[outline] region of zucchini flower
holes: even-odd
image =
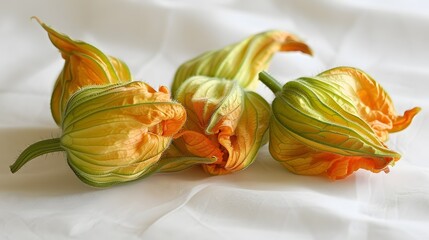
[[[169,91],[164,87],[160,87],[158,92],[145,83],[139,82],[126,83],[87,87],[76,92],[69,100],[64,113],[64,118],[62,122],[62,136],[57,139],[43,140],[32,145],[25,150],[11,167],[11,171],[15,172],[31,159],[46,153],[58,151],[65,151],[67,155],[67,161],[75,173],[83,182],[96,187],[105,187],[115,184],[135,180],[148,175],[157,171],[166,164],[178,164],[182,159],[167,159],[159,160],[162,154],[170,144],[173,136],[181,129],[186,120],[186,112],[183,106],[178,103],[171,101]],[[213,159],[185,159],[188,166],[190,161],[196,161],[200,163],[211,163]]]
[[[50,39],[54,46],[60,51],[61,55],[65,61],[64,66],[56,81],[51,99],[51,113],[56,123],[60,125],[67,102],[71,95],[83,87],[93,85],[102,85],[118,83],[123,83],[131,81],[132,77],[126,64],[119,59],[106,55],[101,51],[95,47],[85,42],[73,40],[67,36],[57,32],[45,24],[39,19],[34,17],[47,32]]]
[[[384,143],[388,138],[389,133],[396,132],[406,128],[411,122],[414,116],[420,111],[419,106],[407,111],[401,116],[397,115],[390,97],[378,83],[363,71],[349,67],[339,67],[324,72],[314,77],[304,77],[286,83],[283,87],[274,79],[265,72],[260,73],[260,79],[277,95],[272,104],[273,115],[270,124],[270,143],[269,148],[271,155],[293,173],[307,175],[314,175],[325,174],[332,179],[339,179],[347,177],[355,171],[362,168],[376,173],[381,171],[388,172],[388,165],[392,165],[400,158],[400,154],[388,148]]]
[[[204,170],[210,174],[217,175],[231,173],[244,169],[254,161],[259,149],[264,143],[264,136],[266,135],[269,123],[270,108],[268,103],[256,93],[243,90],[236,81],[200,76],[195,76],[184,82],[177,92],[177,100],[186,108],[188,119],[178,137],[173,142],[173,146],[166,151],[166,156],[173,158],[175,156],[189,156],[205,158],[215,158],[216,162],[209,164],[203,164]]]
[[[273,30],[253,35],[240,42],[228,46],[219,50],[207,52],[197,57],[182,64],[178,69],[175,75],[171,91],[175,94],[180,85],[190,77],[198,75],[234,80],[238,82],[240,86],[246,90],[255,90],[258,82],[258,74],[267,68],[274,54],[279,51],[298,51],[312,55],[311,49],[296,36],[290,33],[276,30]]]

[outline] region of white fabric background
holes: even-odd
[[[291,1],[275,0],[253,1],[226,0],[214,1],[126,1],[104,0],[91,1],[19,0],[20,1],[0,1],[0,239],[249,239],[429,239],[429,160],[427,156],[429,130],[427,125],[429,104],[429,3],[423,0],[347,1],[332,0],[310,1]],[[149,82],[153,86],[170,85],[175,69],[183,62],[207,50],[216,49],[241,40],[252,34],[270,29],[281,29],[296,33],[312,47],[315,53],[313,58],[296,53],[280,53],[275,56],[270,72],[284,82],[302,76],[314,75],[329,68],[341,65],[356,66],[366,71],[382,84],[392,97],[399,112],[418,105],[423,108],[409,129],[393,135],[387,145],[404,155],[389,174],[372,174],[362,170],[347,179],[333,182],[321,177],[308,177],[291,174],[271,158],[266,147],[262,149],[255,163],[244,171],[226,176],[210,177],[197,167],[175,174],[159,174],[143,180],[103,190],[93,189],[80,182],[67,165],[64,154],[56,153],[34,159],[14,175],[9,172],[9,166],[26,146],[38,140],[59,136],[60,132],[50,116],[49,101],[54,82],[64,62],[36,21],[30,19],[34,14],[59,31],[92,44],[106,53],[120,58],[128,64],[135,78]],[[274,96],[261,84],[258,91],[270,101]]]

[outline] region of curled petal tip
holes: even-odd
[[[399,116],[395,119],[391,132],[397,132],[402,130],[408,127],[411,123],[413,119],[421,110],[421,108],[419,107],[415,107],[411,109],[406,111],[405,111],[403,116]]]
[[[281,51],[299,51],[308,55],[313,56],[313,51],[306,43],[293,39],[288,39],[282,46],[280,50]]]
[[[44,23],[41,19],[36,16],[32,16],[31,19],[34,19],[41,25],[45,24]]]
[[[221,49],[207,52],[182,64],[176,72],[172,90],[174,94],[181,84],[192,76],[204,76],[220,78],[237,81],[245,90],[252,90],[256,89],[258,81],[258,74],[269,67],[273,56],[278,52],[300,51],[306,54],[312,55],[312,49],[302,41],[295,35],[284,31],[276,30],[271,30],[249,36],[241,41],[227,46]]]

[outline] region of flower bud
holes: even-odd
[[[215,175],[231,173],[244,169],[254,161],[259,149],[264,143],[264,137],[267,132],[270,114],[269,104],[256,93],[243,90],[236,81],[200,76],[194,76],[183,83],[176,93],[177,100],[186,108],[188,119],[179,137],[173,141],[173,147],[167,151],[166,156],[190,156],[206,158],[216,158],[216,162],[202,165],[204,169],[211,174]]]
[[[289,170],[297,174],[310,175],[326,174],[332,179],[339,179],[344,178],[361,168],[375,172],[383,171],[388,172],[388,164],[392,165],[400,158],[400,154],[388,148],[383,142],[387,140],[388,134],[406,128],[411,122],[414,116],[421,110],[417,107],[407,111],[401,116],[397,115],[390,97],[380,85],[368,75],[362,71],[351,67],[339,67],[324,72],[314,77],[304,77],[287,83],[281,88],[271,88],[274,92],[278,91],[272,105],[273,116],[270,123],[270,152],[273,157],[280,162]],[[260,76],[263,82],[269,82],[269,76],[262,72]]]
[[[278,51],[298,51],[312,55],[311,49],[296,36],[287,32],[281,31],[273,30],[253,35],[240,42],[227,46],[221,50],[207,52],[197,57],[182,64],[176,72],[172,88],[173,95],[177,90],[181,84],[191,77],[199,75],[204,76],[229,79],[237,81],[242,88],[246,90],[255,90],[258,82],[258,74],[267,68],[274,54]]]
[[[117,83],[123,83],[131,81],[132,77],[126,64],[119,59],[105,55],[102,51],[91,45],[81,41],[73,40],[67,36],[57,32],[42,22],[38,18],[34,17],[47,32],[50,39],[54,46],[60,51],[61,55],[65,61],[64,66],[56,81],[51,99],[51,113],[56,123],[60,125],[67,102],[71,95],[83,87],[94,85],[103,85]]]
[[[186,120],[186,112],[182,105],[171,101],[169,91],[164,87],[160,87],[158,92],[148,85],[141,82],[126,83],[87,87],[76,92],[69,100],[65,109],[62,124],[62,136],[58,139],[45,140],[34,144],[25,150],[11,167],[12,172],[15,172],[28,161],[40,155],[54,151],[65,151],[69,165],[80,179],[91,186],[104,187],[119,183],[131,181],[148,175],[159,170],[166,163],[172,163],[168,159],[164,163],[158,160],[169,145],[173,137],[181,128]]]

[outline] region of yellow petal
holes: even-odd
[[[257,85],[259,72],[267,68],[274,54],[279,51],[299,51],[311,55],[312,53],[310,48],[296,36],[290,33],[282,31],[273,30],[253,35],[240,42],[228,46],[220,50],[207,52],[197,57],[182,64],[176,72],[172,88],[173,94],[180,86],[180,85],[190,77],[199,75],[234,80],[238,82],[240,86],[246,90],[255,90]]]
[[[172,102],[169,98],[169,94],[161,91],[157,92],[147,84],[140,82],[132,82],[125,84],[116,84],[97,87],[87,87],[77,92],[70,98],[65,112],[63,124],[63,134],[61,138],[61,145],[66,150],[70,166],[83,181],[96,186],[107,186],[119,182],[131,181],[158,170],[157,164],[162,154],[169,145],[173,137],[182,127],[186,120],[186,111],[180,104]]]

